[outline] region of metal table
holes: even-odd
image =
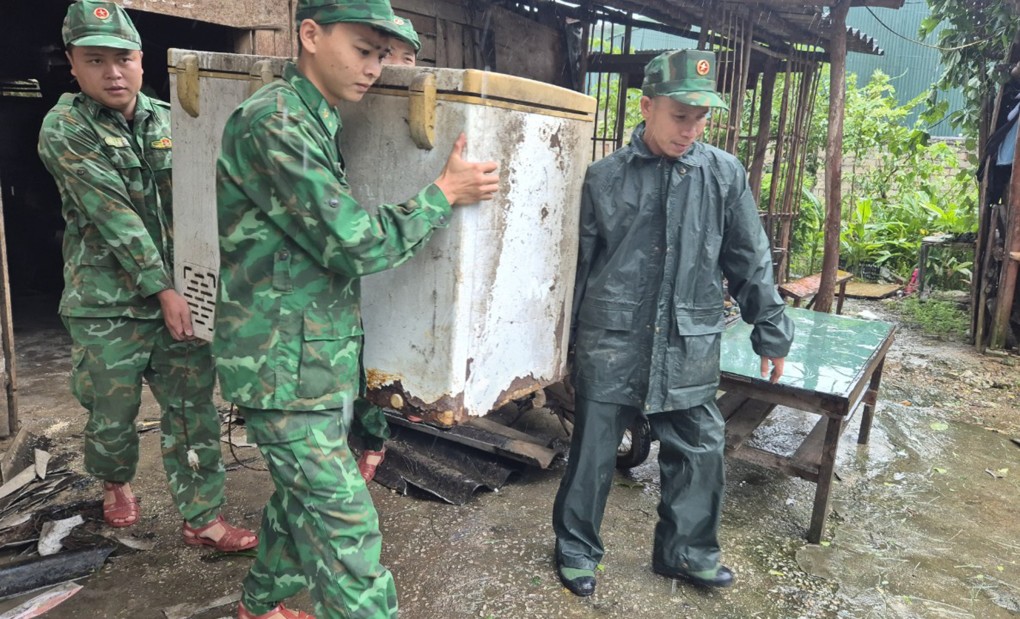
[[[867,444],[885,358],[894,338],[895,326],[886,322],[862,320],[789,307],[787,312],[796,325],[795,342],[785,362],[785,373],[777,385],[760,378],[760,359],[752,350],[749,338],[752,326],[739,321],[727,329],[722,340],[720,397],[717,403],[726,421],[726,451],[731,457],[809,480],[817,484],[812,516],[807,538],[812,544],[820,541],[828,513],[835,461],[839,440],[848,422],[858,409],[863,409],[858,444]],[[778,454],[744,443],[778,404],[819,415],[819,420],[793,454]]]

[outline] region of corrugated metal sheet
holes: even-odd
[[[596,0],[596,5],[647,17],[663,24],[683,30],[694,24],[711,29],[720,15],[730,12],[746,15],[754,25],[754,37],[757,42],[769,47],[786,48],[790,46],[814,46],[827,49],[831,40],[832,25],[828,7],[817,5],[800,5],[790,0]],[[848,29],[847,46],[849,51],[873,54],[882,54],[874,38],[858,29]],[[905,0],[859,0],[860,4],[898,8]]]
[[[863,29],[881,38],[886,53],[882,56],[853,53],[848,54],[847,70],[859,76],[858,85],[867,84],[875,70],[879,69],[891,76],[898,102],[904,104],[920,94],[929,92],[932,84],[942,72],[938,50],[918,43],[918,29],[922,20],[931,13],[924,0],[909,0],[900,10],[874,8],[851,8],[848,18],[848,27]],[[959,134],[945,121],[929,129],[932,135],[940,137],[951,137]],[[962,95],[958,89],[947,93],[951,111],[959,110],[963,105]],[[904,121],[912,126],[920,114],[915,112]],[[935,33],[922,42],[928,45],[934,45],[937,38]]]

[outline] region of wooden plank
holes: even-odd
[[[797,477],[813,482],[817,482],[817,467],[810,467],[798,462],[794,462],[791,458],[745,445],[727,455],[731,458]]]
[[[4,438],[18,431],[18,409],[15,352],[10,292],[9,264],[7,254],[2,195],[0,195],[0,339],[2,344],[3,362],[2,384],[4,389],[4,410],[0,412],[0,438]]]
[[[903,288],[901,284],[886,284],[862,282],[847,282],[845,296],[852,298],[877,299],[882,299],[890,297]]]
[[[434,66],[441,68],[461,68],[450,62],[450,47],[460,48],[461,42],[457,41],[455,46],[451,46],[447,31],[447,21],[437,19],[435,27],[436,32],[433,52]],[[423,52],[425,51],[423,46]]]
[[[769,415],[776,405],[759,400],[748,399],[727,421],[725,429],[726,451],[732,451],[738,449],[751,436],[754,431]]]
[[[409,12],[432,16],[438,19],[453,21],[463,24],[471,24],[470,19],[461,2],[456,2],[448,0],[393,0],[391,4],[392,8],[404,12]]]
[[[716,399],[716,404],[723,418],[727,420],[737,411],[742,404],[748,400],[748,396],[738,391],[728,391]]]
[[[779,291],[781,295],[787,296],[797,299],[803,299],[818,293],[820,287],[822,275],[820,272],[791,282],[787,282],[779,286]],[[837,270],[835,284],[837,285],[850,280],[854,276],[850,273],[842,270]]]
[[[448,67],[453,68],[465,68],[464,53],[464,43],[465,30],[463,26],[455,22],[443,22],[444,32],[444,44],[446,48]]]
[[[505,437],[512,440],[517,440],[531,443],[542,446],[546,446],[546,441],[542,439],[483,417],[471,417],[465,423],[461,425],[483,429],[487,432]]]
[[[793,455],[792,459],[803,464],[805,466],[819,466],[821,462],[822,449],[829,421],[827,417],[822,416],[818,420],[812,430],[805,438]]]
[[[548,467],[559,453],[545,446],[541,440],[494,422],[470,423],[480,421],[477,417],[448,429],[437,428],[426,424],[409,422],[400,414],[386,411],[389,424],[410,428],[415,431],[434,436],[491,453],[500,455],[544,469]]]

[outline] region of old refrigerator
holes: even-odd
[[[577,221],[584,170],[589,159],[595,103],[591,97],[543,83],[481,71],[386,66],[379,81],[360,103],[342,105],[341,146],[354,196],[367,207],[406,200],[438,177],[458,134],[468,134],[467,159],[499,161],[501,189],[495,200],[455,209],[448,228],[437,231],[427,246],[403,266],[362,279],[365,360],[370,399],[381,405],[424,417],[435,424],[449,426],[483,414],[563,378],[577,246]],[[284,60],[171,49],[169,56],[173,106],[176,275],[179,287],[192,304],[203,337],[211,337],[218,263],[215,215],[215,163],[225,118],[254,88],[280,75]]]

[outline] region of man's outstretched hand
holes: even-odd
[[[491,200],[499,187],[498,164],[493,161],[479,163],[466,161],[462,156],[467,143],[465,134],[461,133],[454,145],[445,167],[435,183],[443,192],[451,206],[472,204],[485,200]]]

